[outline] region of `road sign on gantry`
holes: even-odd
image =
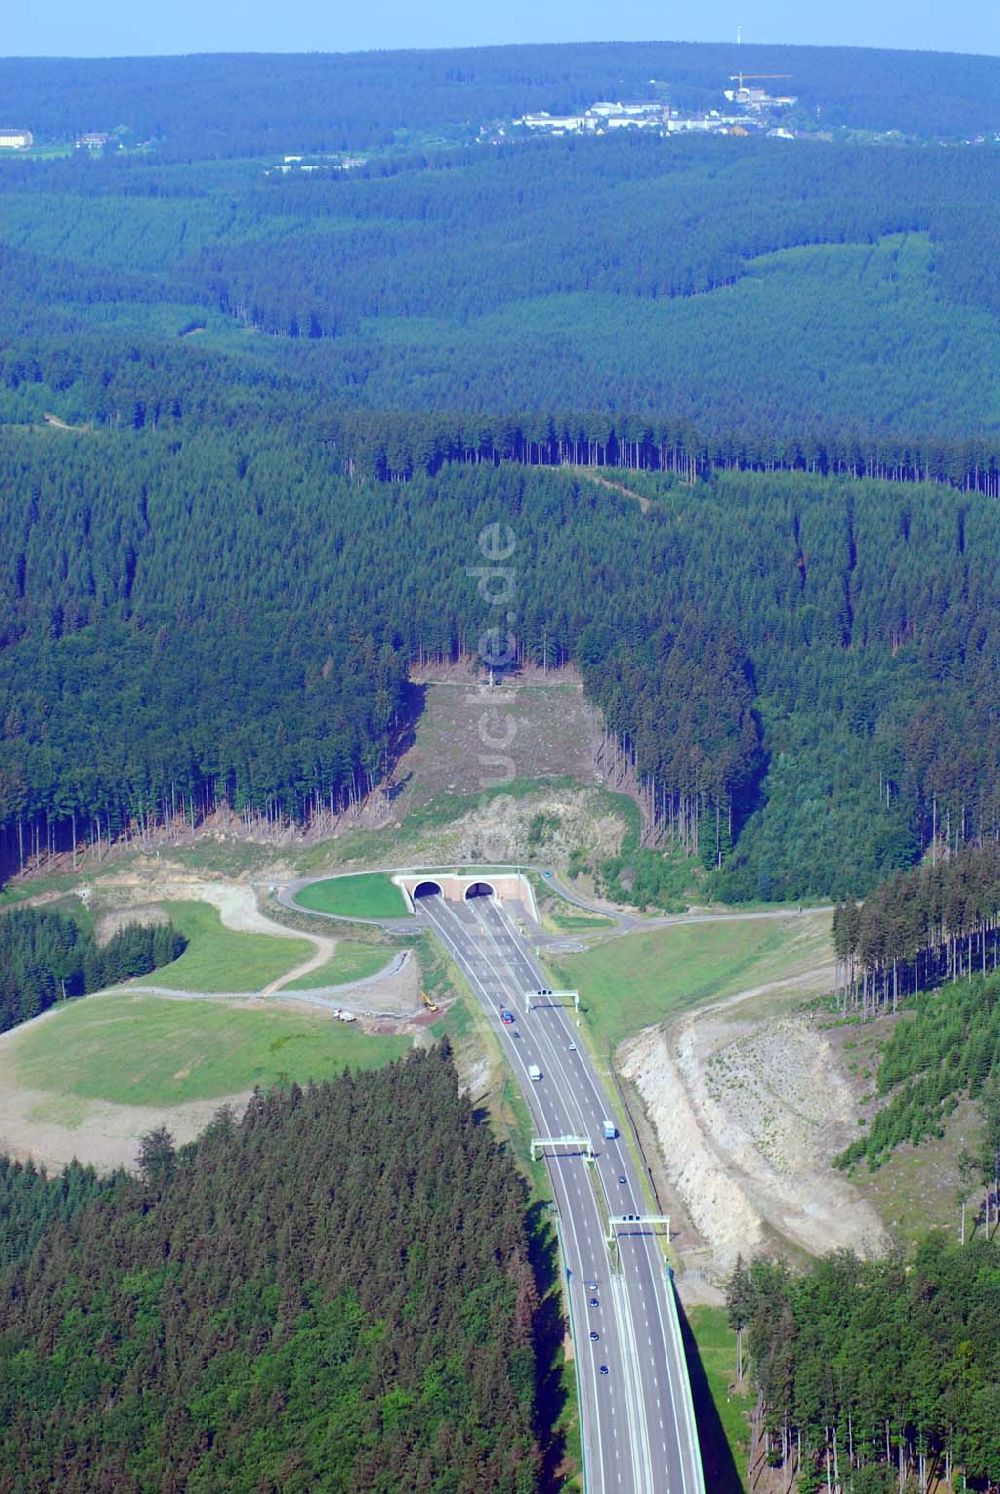
[[[594,1154],[592,1143],[589,1136],[566,1135],[553,1137],[533,1137],[531,1143],[531,1158],[534,1162],[544,1147],[574,1146],[581,1150],[588,1159],[593,1158]]]
[[[670,1233],[670,1215],[623,1214],[618,1216],[610,1216],[608,1223],[608,1233],[607,1242],[610,1248],[616,1238],[616,1232],[617,1228],[639,1229],[649,1226],[662,1224],[666,1225],[667,1237],[669,1241]]]

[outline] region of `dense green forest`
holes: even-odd
[[[122,1180],[120,1174],[100,1177],[92,1167],[84,1167],[75,1162],[66,1167],[60,1174],[50,1177],[30,1163],[21,1164],[0,1153],[0,1273],[29,1258],[52,1223],[57,1219],[66,1224],[83,1205],[111,1192]]]
[[[889,435],[904,445],[995,436],[999,425],[1000,282],[991,217],[978,208],[1000,188],[1000,155],[991,149],[832,145],[713,138],[563,140],[399,159],[390,174],[265,175],[261,162],[183,166],[148,158],[0,160],[0,326],[12,337],[4,354],[3,405],[15,419],[49,408],[71,420],[134,422],[203,406],[205,349],[217,351],[218,377],[308,389],[343,409],[509,412],[557,418],[566,410],[669,422],[717,441],[852,443]],[[158,348],[151,368],[142,346],[151,336]]]
[[[385,774],[408,727],[410,663],[472,654],[494,619],[468,577],[482,527],[503,519],[517,536],[513,661],[575,664],[646,784],[655,841],[677,842],[713,868],[716,893],[737,899],[856,895],[914,860],[938,831],[951,848],[997,835],[1000,726],[996,717],[1000,282],[994,215],[1000,157],[990,145],[965,144],[993,109],[1000,69],[991,59],[879,58],[795,48],[796,88],[834,122],[910,131],[911,90],[920,86],[926,131],[956,136],[954,148],[897,139],[562,139],[496,147],[471,140],[483,119],[633,90],[661,75],[685,108],[727,81],[727,49],[597,47],[327,59],[193,59],[105,64],[2,63],[9,96],[42,141],[107,125],[96,101],[152,149],[0,159],[0,811],[2,871],[183,816],[193,825],[220,808],[273,825],[341,811]],[[364,155],[309,172],[273,170],[282,151],[341,147]],[[639,498],[612,491],[574,469],[601,467]],[[332,140],[284,134],[321,118]]]
[[[170,924],[144,925],[138,922],[125,926],[102,945],[71,916],[43,909],[15,909],[0,918],[0,1032],[38,1015],[59,1000],[79,996],[135,976],[146,974],[178,958],[185,948],[185,938]]]
[[[901,997],[926,988],[941,980],[997,970],[1000,923],[1000,845],[994,839],[939,862],[935,859],[908,873],[898,873],[874,890],[861,906],[850,900],[836,905],[833,918],[833,937],[838,969],[836,978],[838,1005],[843,1012],[860,1011],[865,1018],[890,1004],[894,1011]],[[935,803],[933,837],[935,857],[937,848]]]
[[[176,1152],[164,1131],[145,1137],[138,1180],[121,1175],[101,1183],[76,1170],[48,1182],[7,1164],[0,1168],[0,1195],[15,1206],[0,1213],[0,1255],[9,1260],[0,1291],[0,1481],[9,1488],[132,1491],[164,1489],[396,1490],[429,1488],[533,1494],[543,1478],[542,1425],[536,1419],[538,1293],[529,1258],[523,1182],[459,1092],[446,1045],[373,1072],[253,1098],[241,1123],[223,1111],[198,1141]]]
[[[722,863],[720,890],[737,897],[858,893],[911,860],[936,831],[952,846],[994,835],[998,824],[997,617],[1000,512],[993,500],[940,488],[778,474],[720,473],[692,488],[668,474],[621,474],[646,486],[649,508],[571,472],[455,465],[404,484],[359,485],[344,478],[321,432],[205,427],[192,432],[9,432],[0,451],[0,521],[11,542],[0,563],[6,629],[1,656],[0,800],[9,861],[179,814],[200,815],[224,798],[238,811],[272,817],[313,812],[391,760],[394,724],[404,716],[402,685],[407,662],[472,654],[491,615],[468,575],[482,530],[502,516],[516,534],[516,657],[580,663],[587,688],[649,776],[661,830]]]
[[[922,1240],[910,1265],[897,1257],[865,1262],[848,1252],[837,1253],[796,1274],[782,1263],[759,1258],[748,1268],[739,1263],[727,1289],[731,1324],[745,1336],[758,1397],[756,1417],[764,1441],[757,1454],[796,1478],[801,1494],[837,1487],[853,1494],[887,1494],[905,1487],[934,1487],[927,1481],[965,1474],[967,1488],[992,1489],[1000,1482],[1000,1361],[997,1336],[998,1284],[994,1245],[983,1238],[961,1247],[935,1234]]]

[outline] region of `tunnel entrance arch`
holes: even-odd
[[[418,871],[394,873],[392,878],[403,894],[411,911],[419,912],[421,900],[433,896],[439,896],[445,903],[458,904],[477,898],[488,898],[505,903],[509,900],[524,905],[532,919],[537,923],[538,917],[531,885],[525,875],[519,871],[491,871],[488,881],[484,874],[432,869],[425,872]]]
[[[496,897],[495,888],[489,882],[481,881],[477,881],[469,884],[466,889],[464,895],[465,900],[470,900],[481,897]]]
[[[412,895],[415,901],[421,898],[436,895],[440,896],[444,894],[442,887],[438,882],[431,880],[426,880],[418,883],[414,889]]]

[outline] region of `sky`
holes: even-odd
[[[862,46],[1000,54],[1000,0],[814,0],[658,0],[505,0],[489,5],[466,0],[303,0],[290,5],[260,0],[103,0],[87,5],[78,0],[5,0],[0,28],[0,56],[111,56],[250,51],[337,51],[468,46],[509,43],[602,40],[734,41],[740,26],[744,42]]]

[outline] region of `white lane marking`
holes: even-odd
[[[616,1315],[619,1334],[632,1340],[634,1354],[623,1361],[623,1370],[626,1380],[626,1394],[639,1414],[634,1418],[635,1432],[640,1433],[642,1450],[632,1447],[637,1478],[643,1482],[652,1466],[651,1451],[645,1420],[644,1399],[641,1390],[634,1386],[633,1377],[639,1368],[639,1354],[631,1318],[632,1302],[627,1285],[623,1282],[624,1305]],[[487,913],[491,911],[503,925],[503,910],[487,910],[481,918],[477,907],[472,909],[473,916],[487,931],[492,943],[497,947],[497,941],[489,924]],[[577,1102],[578,1098],[575,1089],[567,1082],[561,1058],[552,1039],[553,1064]],[[587,1086],[596,1102],[596,1110],[599,1115],[607,1109],[598,1093],[595,1081],[585,1067]],[[535,988],[545,983],[540,974],[536,973],[528,959],[522,955],[522,962],[529,971],[528,988]],[[552,1013],[557,1027],[562,1026],[566,1035],[564,1014],[559,1006],[545,1009]],[[539,1023],[537,1029],[540,1047],[544,1037],[552,1037],[546,1024]],[[576,1108],[583,1127],[587,1124],[577,1103]],[[633,1416],[629,1415],[631,1436]],[[634,1196],[629,1184],[629,1196]]]
[[[592,1420],[596,1429],[598,1462],[602,1487],[604,1480],[604,1459],[601,1429],[601,1410],[598,1398],[598,1380],[594,1357],[591,1356],[593,1405]],[[428,917],[446,943],[452,948],[460,967],[464,967],[475,981],[484,997],[488,994],[482,981],[474,974],[468,960],[464,956],[459,940],[450,935],[428,909]],[[519,1048],[517,1058],[522,1070],[522,1087],[531,1107],[536,1103],[545,1123],[545,1098],[534,1094],[534,1085],[527,1074],[527,1062]],[[582,1261],[572,1209],[567,1209],[565,1213],[573,1236],[578,1264]],[[556,1178],[562,1178],[559,1169],[550,1167],[549,1171],[553,1181],[553,1187],[558,1196]],[[498,1020],[499,1012],[495,1007],[493,1013]],[[567,1291],[572,1291],[573,1283],[569,1282]],[[452,914],[457,924],[461,925],[456,915]],[[502,991],[505,982],[499,981]],[[452,912],[445,907],[445,914]]]
[[[624,1294],[626,1299],[625,1303],[624,1316],[619,1315],[619,1329],[624,1325],[626,1334],[632,1334],[634,1343],[634,1332],[632,1328],[631,1315],[632,1303],[630,1294],[626,1284]],[[603,1101],[598,1093],[596,1084],[586,1065],[584,1067],[587,1085],[596,1101],[596,1108],[599,1115],[605,1108]],[[663,1345],[667,1369],[668,1381],[671,1381],[669,1362],[669,1356],[667,1352],[667,1339],[657,1293],[657,1309],[663,1334]],[[528,969],[531,987],[543,985],[543,978],[534,971],[529,961],[522,956],[523,962]],[[639,1422],[645,1428],[644,1401],[640,1390],[635,1397],[639,1414]],[[637,1472],[642,1476],[651,1462],[647,1454],[646,1458],[638,1457],[637,1462]],[[554,1007],[550,1009],[555,1015],[556,1026],[563,1026],[565,1035],[565,1022],[561,1008]],[[565,1076],[561,1059],[558,1055],[553,1041],[553,1054],[556,1068],[561,1072],[565,1083]],[[633,1367],[630,1363],[624,1366],[627,1380],[631,1389],[632,1372]],[[478,909],[473,909],[473,914],[483,927],[487,927],[487,919],[485,915],[480,919]],[[638,1371],[638,1346],[635,1345],[634,1369]],[[643,1438],[644,1447],[651,1451],[647,1431]],[[645,1248],[643,1252],[648,1264],[648,1241],[644,1239],[643,1244]],[[502,911],[492,910],[497,918],[502,922],[504,917]],[[542,1034],[549,1035],[539,1023],[539,1039],[541,1043]],[[581,1118],[581,1124],[585,1127],[586,1123],[583,1118],[582,1113],[577,1104],[577,1111]],[[487,930],[495,947],[497,942],[490,929]],[[654,1294],[656,1289],[654,1272],[650,1272],[654,1285]],[[629,1188],[629,1197],[634,1198],[630,1183]],[[574,1095],[574,1101],[579,1098],[570,1086],[571,1091]],[[677,1441],[680,1447],[679,1432]]]
[[[617,1276],[611,1279],[624,1340],[623,1372],[626,1386],[626,1395],[629,1405],[629,1433],[633,1459],[635,1488],[644,1491],[648,1489],[651,1476],[651,1464],[648,1431],[646,1426],[642,1390],[635,1378],[639,1360],[629,1309],[627,1291],[621,1278]]]
[[[671,1408],[677,1433],[678,1449],[683,1458],[684,1444],[680,1438],[674,1390],[670,1348],[681,1357],[679,1362],[683,1363],[683,1349],[680,1344],[675,1315],[668,1310],[671,1332],[667,1334],[660,1294],[662,1290],[671,1290],[669,1282],[662,1280],[649,1256],[650,1242],[644,1237],[640,1256],[648,1274],[654,1295],[657,1315],[663,1337],[664,1366],[671,1395]],[[509,972],[512,978],[509,984],[517,1001],[525,988],[536,988],[544,983],[544,977],[534,970],[532,963],[519,948],[512,935],[509,940],[512,948],[519,953],[518,963],[528,970],[528,980],[518,980],[514,969]],[[590,1093],[586,1097],[591,1099],[596,1126],[600,1129],[600,1118],[606,1111],[606,1105],[594,1075],[590,1071],[588,1065],[582,1063],[584,1089]],[[695,1457],[696,1444],[690,1438],[687,1448],[694,1472],[693,1490],[702,1490],[704,1486]],[[561,1008],[553,1007],[544,1010],[557,1028],[562,1028],[564,1038],[569,1031]],[[540,1044],[544,1040],[555,1041],[544,1017],[537,1030]],[[553,1176],[553,1185],[558,1189],[558,1183],[564,1181],[562,1170],[550,1166],[549,1171]],[[452,909],[446,907],[446,912],[467,937],[465,926]],[[504,928],[504,915],[502,909],[493,908],[489,910]],[[486,927],[486,919],[479,918],[477,909],[473,908],[470,915],[482,926]],[[560,1057],[555,1056],[554,1067],[562,1073],[563,1065]],[[685,1410],[690,1428],[690,1407],[685,1396]],[[682,1477],[686,1491],[688,1486],[682,1461]],[[645,1284],[640,1279],[634,1283],[641,1291]],[[492,931],[488,930],[495,946],[499,943]],[[626,1283],[626,1294],[631,1300],[630,1283]],[[632,1184],[628,1183],[629,1196],[634,1199]],[[536,1097],[525,1087],[531,1101],[536,1101]],[[546,1107],[542,1106],[543,1121]],[[575,1100],[579,1098],[571,1088]],[[465,963],[460,954],[459,963]],[[444,935],[448,943],[453,942]]]

